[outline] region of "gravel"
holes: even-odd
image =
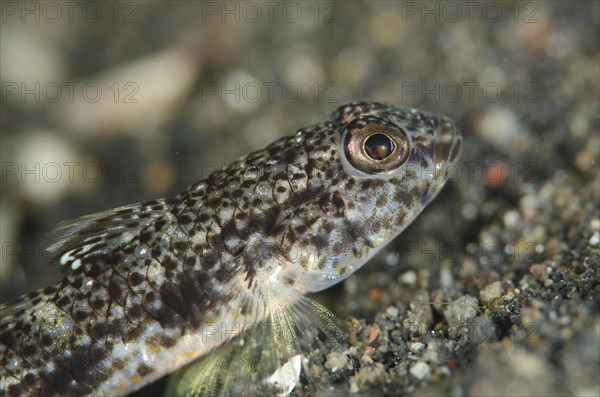
[[[0,121],[0,153],[2,157],[0,300],[4,301],[59,279],[59,271],[47,266],[41,240],[56,222],[104,209],[177,192],[230,161],[294,129],[321,119],[347,100],[371,99],[424,108],[453,117],[466,138],[460,172],[413,225],[362,269],[341,284],[313,297],[335,312],[348,339],[346,350],[326,353],[308,372],[322,395],[559,395],[600,396],[600,83],[599,48],[600,3],[596,2],[489,2],[486,10],[501,9],[501,17],[482,14],[483,5],[474,5],[472,19],[463,3],[409,2],[297,3],[304,13],[297,23],[286,19],[278,10],[270,22],[265,11],[259,21],[208,14],[201,4],[182,2],[166,5],[159,1],[134,3],[131,9],[122,8],[116,23],[108,7],[98,23],[87,22],[80,14],[55,22],[5,14],[1,37],[3,100]],[[55,183],[38,171],[39,183],[26,171],[37,163],[42,168],[55,161],[63,173]],[[101,86],[103,99],[95,103],[79,89],[88,81]],[[29,90],[40,82],[39,97],[10,93],[24,82]],[[155,395],[163,389],[164,379],[143,389],[137,395]],[[53,103],[49,83],[63,86],[62,96]],[[79,82],[71,102],[63,82]],[[458,20],[451,20],[451,3],[462,11]],[[72,181],[64,162],[76,162]],[[122,23],[131,10],[136,22]],[[259,98],[253,98],[250,89],[259,86]],[[298,86],[302,95],[291,98]]]

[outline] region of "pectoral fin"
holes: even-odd
[[[321,361],[325,355],[333,350],[343,351],[346,345],[343,335],[336,324],[336,318],[327,308],[308,298],[299,295],[282,297],[269,292],[267,302],[270,312],[268,317],[207,355],[178,371],[171,379],[167,395],[192,397],[192,396],[287,395],[295,388],[310,390],[316,382],[329,382],[325,379],[312,379],[306,366]]]

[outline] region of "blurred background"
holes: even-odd
[[[323,120],[340,105],[353,100],[374,100],[421,108],[453,117],[465,137],[461,172],[414,225],[358,274],[319,296],[348,326],[356,344],[354,366],[337,379],[339,390],[375,395],[389,393],[499,395],[562,394],[599,395],[600,293],[599,217],[600,9],[599,2],[432,2],[428,1],[314,2],[38,2],[4,1],[0,3],[0,74],[1,84],[0,153],[2,166],[0,199],[0,303],[60,279],[60,271],[48,265],[43,239],[57,222],[143,200],[173,195],[237,158],[299,128]],[[491,338],[473,336],[472,330],[451,325],[470,320],[493,329]],[[535,343],[520,343],[519,335],[535,336]],[[405,321],[424,324],[412,330]],[[435,303],[414,307],[415,300]]]

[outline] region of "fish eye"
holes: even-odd
[[[372,159],[376,161],[381,161],[392,155],[395,149],[395,146],[393,141],[390,137],[383,133],[376,133],[367,137],[364,142],[363,149],[366,155]]]
[[[408,135],[400,127],[379,117],[373,116],[364,116],[353,120],[345,126],[342,139],[345,157],[352,167],[367,174],[389,173],[401,166],[407,160],[410,146]]]

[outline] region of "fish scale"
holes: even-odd
[[[125,395],[199,357],[244,331],[238,324],[255,324],[273,313],[273,300],[319,291],[348,277],[411,223],[442,187],[448,177],[448,169],[460,156],[462,138],[450,119],[423,111],[373,102],[354,102],[340,107],[327,121],[306,127],[234,162],[172,198],[149,201],[82,217],[59,225],[51,234],[51,262],[68,270],[62,281],[0,306],[0,394],[8,396],[35,395]],[[384,159],[371,159],[367,153],[376,153]],[[221,332],[215,332],[215,323],[221,327]]]

